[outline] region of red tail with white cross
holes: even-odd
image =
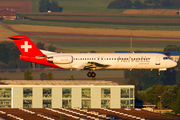
[[[16,36],[9,37],[7,38],[12,39],[20,51],[21,53],[21,55],[26,56],[40,56],[44,55],[36,46],[27,36],[22,35],[18,35]]]

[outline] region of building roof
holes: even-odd
[[[60,108],[53,109],[51,108],[40,108],[42,109],[36,108],[23,108],[15,109],[9,108],[11,109],[4,108],[0,108],[0,118],[6,119],[10,119],[17,118],[17,116],[24,120],[29,119],[52,119],[59,119],[60,115],[63,114],[63,119],[71,120],[80,119],[111,119],[111,117],[115,119],[121,119],[130,120],[134,119],[151,120],[157,119],[155,120],[178,120],[179,118],[174,117],[156,113],[148,111],[141,109],[107,109],[103,108],[99,109],[80,109],[72,108],[74,109]]]
[[[2,84],[7,85],[107,85],[118,86],[119,84],[115,82],[109,81],[105,81],[97,80],[99,81],[95,80],[97,81],[87,80],[0,80],[0,83],[3,83],[0,85],[4,85]]]
[[[0,12],[0,16],[16,16],[16,13],[14,9],[7,9],[9,8],[2,10]]]

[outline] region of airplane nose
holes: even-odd
[[[168,63],[170,64],[167,65],[168,68],[172,68],[178,65],[177,64],[175,61],[171,60],[172,61]]]
[[[174,62],[173,65],[174,67],[177,66],[177,62],[173,61]]]

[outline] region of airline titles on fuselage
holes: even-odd
[[[117,58],[111,58],[97,57],[98,62],[99,61],[106,60],[117,60],[117,62],[150,62],[150,58],[147,58],[145,55],[144,57],[142,56],[141,58],[137,57],[138,58],[134,57],[130,57],[132,56],[126,57],[120,57],[120,56]],[[74,58],[74,60],[96,60],[96,58]]]

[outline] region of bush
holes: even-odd
[[[50,72],[48,74],[48,80],[54,80],[53,74]]]
[[[24,74],[24,79],[27,80],[33,80],[33,76],[32,78],[31,73],[32,73],[31,69],[29,69],[25,71]]]

